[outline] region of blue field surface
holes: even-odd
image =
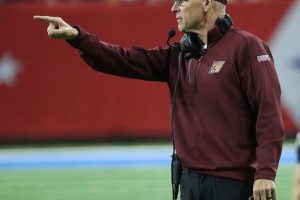
[[[154,166],[158,167],[161,166],[165,167],[170,165],[172,151],[172,147],[168,145],[159,145],[115,146],[102,146],[73,147],[30,148],[4,148],[0,149],[0,169],[21,169],[40,168],[81,167],[127,167],[145,167]],[[280,165],[292,165],[296,163],[296,152],[294,146],[290,144],[284,146],[280,163]]]

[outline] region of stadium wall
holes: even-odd
[[[57,6],[51,6],[20,4],[0,6],[0,66],[10,68],[11,75],[9,80],[0,76],[0,142],[15,141],[83,140],[97,140],[121,138],[152,139],[170,138],[170,101],[168,89],[166,84],[141,81],[109,76],[94,71],[85,64],[80,58],[77,50],[73,49],[64,41],[49,39],[46,32],[47,24],[33,20],[32,15],[45,15],[60,16],[72,25],[80,25],[90,32],[97,34],[101,40],[127,47],[134,45],[149,48],[166,45],[167,33],[170,29],[176,28],[176,21],[174,15],[170,12],[171,6],[170,2],[162,5],[130,4],[114,5],[92,4],[74,5],[64,4]],[[267,42],[292,3],[292,1],[287,0],[270,3],[237,3],[229,6],[228,11],[233,18],[235,26],[245,29],[256,34]],[[297,128],[295,124],[287,114],[284,118],[286,123],[287,132],[293,134]],[[179,33],[174,40],[181,38]]]

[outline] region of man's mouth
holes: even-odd
[[[177,22],[179,23],[182,19],[183,18],[176,18]]]

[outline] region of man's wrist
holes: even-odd
[[[72,31],[70,38],[68,38],[68,40],[72,40],[78,37],[79,33],[79,32],[77,28],[72,28],[72,29],[71,33]]]

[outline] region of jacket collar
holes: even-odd
[[[219,40],[224,37],[225,34],[222,34],[219,29],[218,27],[215,27],[208,32],[207,40],[208,38],[208,44],[207,46],[208,50],[206,51],[209,51],[209,48],[215,44]],[[191,53],[187,53],[183,56],[186,58],[190,58],[191,57]]]
[[[219,29],[218,27],[215,27],[209,31],[208,34],[208,47],[212,46],[212,44],[213,44],[223,37],[224,37],[225,34],[222,34]]]

